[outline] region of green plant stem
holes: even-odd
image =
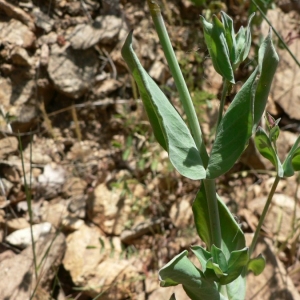
[[[253,3],[257,8],[260,12],[262,16],[264,19],[272,29],[273,31],[276,35],[282,44],[283,46],[288,52],[297,65],[300,67],[300,63],[293,53],[291,51],[285,42],[281,37],[279,33],[277,31],[272,25],[270,21],[269,21],[267,17],[259,6],[256,2],[255,0],[252,0]]]
[[[249,250],[249,257],[252,254],[256,246],[257,241],[260,233],[260,231],[264,221],[270,205],[274,194],[275,192],[280,179],[281,178],[277,175],[274,182],[273,183],[271,190],[269,194],[265,205],[257,227]]]
[[[22,144],[20,134],[18,137],[19,141],[20,153],[21,157],[22,169],[24,176],[24,183],[26,199],[28,208],[30,223],[31,245],[32,244],[33,259],[35,272],[35,277],[37,281],[38,279],[38,270],[36,253],[35,248],[35,243],[34,239],[32,226],[33,222],[32,208],[31,203],[31,193],[29,190],[27,181],[26,177],[24,161]],[[31,186],[31,165],[30,167],[30,188]],[[30,150],[30,163],[31,161],[32,149],[31,147]],[[31,141],[30,148],[32,144],[32,139]]]
[[[160,8],[156,2],[152,0],[147,0],[151,15],[161,44],[170,69],[172,75],[179,93],[180,100],[183,106],[194,139],[201,156],[204,167],[207,167],[209,158],[202,138],[202,134],[201,130],[191,97],[184,79],[176,57],[171,43],[162,17]],[[205,186],[211,225],[211,237],[214,245],[220,248],[221,244],[221,233],[218,206],[216,195],[215,180],[205,180],[204,178],[203,182]]]
[[[207,179],[202,181],[205,187],[206,196],[207,200],[209,214],[210,228],[211,231],[210,234],[212,241],[212,245],[213,243],[216,247],[221,248],[221,234],[220,219],[219,215],[218,204],[216,194],[215,180]]]
[[[217,127],[218,127],[222,119],[223,115],[224,107],[229,88],[230,88],[230,82],[228,80],[224,79],[223,82],[223,87],[221,97],[219,111],[218,116]]]
[[[156,2],[152,0],[147,0],[151,15],[161,44],[170,69],[172,75],[179,93],[180,100],[182,104],[187,117],[188,122],[194,139],[197,147],[200,153],[203,163],[204,167],[207,167],[208,161],[208,155],[205,146],[203,142],[201,129],[198,120],[193,104],[192,100],[184,79],[176,57],[171,43],[168,34],[162,17],[160,8]]]

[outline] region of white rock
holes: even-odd
[[[12,153],[18,150],[18,140],[17,138],[12,136],[13,137],[6,137],[0,140],[1,147],[0,148],[0,159],[1,159],[5,158],[8,154]]]
[[[27,246],[31,245],[31,231],[30,227],[18,230],[12,233],[5,238],[5,241],[14,246],[22,248],[26,248]],[[52,226],[50,223],[46,222],[44,223],[32,225],[33,235],[34,241],[38,240],[43,236],[47,234],[51,231]]]
[[[38,181],[41,183],[43,183],[49,185],[60,185],[64,184],[65,180],[65,171],[63,167],[55,164],[56,163],[50,163],[52,164],[48,164],[44,167],[44,171],[43,174],[38,177]]]
[[[1,43],[8,43],[17,45],[22,47],[27,48],[32,46],[35,40],[35,36],[33,32],[26,26],[19,21],[15,20],[16,19],[11,19],[10,22],[0,22],[0,37]]]
[[[86,92],[91,85],[96,74],[99,60],[94,50],[90,49],[83,51],[78,51],[71,49],[67,43],[64,47],[60,47],[56,44],[51,47],[51,52],[48,65],[48,72],[57,90],[73,98],[78,98]]]
[[[103,16],[97,17],[93,25],[85,24],[81,24],[77,25],[73,31],[70,36],[70,40],[71,44],[74,49],[87,49],[95,45],[100,42],[103,44],[107,44],[113,41],[117,36],[120,30],[122,23],[121,19],[111,15],[106,15],[108,16]]]

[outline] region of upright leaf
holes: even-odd
[[[214,245],[212,245],[211,250],[211,252],[213,260],[214,263],[218,264],[223,272],[227,272],[228,266],[226,258],[224,254],[221,249],[218,248]]]
[[[235,62],[236,58],[236,42],[234,29],[233,25],[233,21],[226,13],[222,11],[221,14],[222,22],[224,26],[225,36],[227,43],[230,55],[230,59],[231,63]]]
[[[253,119],[252,120],[253,108],[253,91],[257,73],[258,73],[258,69],[255,70],[245,83],[237,94],[226,112],[219,125],[217,131],[216,138],[213,145],[207,168],[207,178],[213,179],[218,177],[228,171],[233,166],[244,150],[252,133]]]
[[[259,72],[260,76],[257,85],[254,101],[254,120],[253,133],[254,133],[260,120],[265,109],[273,78],[279,62],[279,58],[273,45],[272,40],[272,33],[271,28],[268,35],[261,45],[259,49],[258,58],[258,64]]]
[[[191,246],[191,249],[192,251],[198,259],[200,263],[202,268],[202,272],[205,273],[206,269],[206,264],[208,260],[212,257],[210,252],[206,251],[203,247],[199,246]]]
[[[212,60],[213,65],[216,71],[223,77],[231,83],[235,83],[234,76],[230,61],[230,55],[225,36],[224,26],[218,19],[216,16],[213,16],[213,22],[212,24],[206,21],[204,17],[201,16],[200,15],[204,30],[204,36],[207,47]]]
[[[243,249],[231,252],[228,262],[227,276],[220,279],[220,283],[223,285],[226,285],[232,282],[238,278],[242,273],[243,269],[246,267],[249,260],[249,257],[248,248],[243,248]]]
[[[300,169],[300,145],[299,147],[300,141],[300,136],[299,136],[291,149],[288,154],[283,164],[284,174],[284,175],[288,177],[293,176],[295,171],[299,171]]]
[[[224,116],[219,125],[217,131],[216,139],[213,146],[207,169],[207,178],[213,179],[227,172],[233,165],[242,153],[245,148],[252,133],[254,133],[264,111],[269,92],[273,78],[278,62],[278,56],[273,46],[270,32],[262,44],[259,50],[259,62],[258,66],[235,97]],[[245,41],[247,41],[247,37],[244,35]]]
[[[138,88],[155,135],[158,141],[168,152],[170,160],[179,173],[191,179],[202,179],[206,177],[205,172],[200,155],[193,138],[187,126],[172,104],[169,101],[153,80],[147,73],[141,65],[132,47],[132,31],[128,36],[122,48],[122,55],[128,66],[137,84]]]
[[[243,249],[245,246],[245,238],[243,233],[239,226],[236,222],[226,205],[223,202],[217,194],[220,222],[222,240],[221,243],[221,248],[227,260],[230,258],[230,253],[233,251]],[[205,186],[202,184],[200,189],[196,196],[192,207],[194,216],[194,220],[197,231],[199,236],[205,243],[208,249],[210,249],[212,245],[211,233],[209,218],[209,213],[207,203],[211,199],[206,199]]]
[[[272,144],[267,134],[264,130],[263,128],[259,127],[257,130],[254,140],[257,148],[261,155],[263,156],[271,162],[276,168],[277,173],[279,177],[283,177],[284,173],[282,165],[276,152],[274,149]]]
[[[253,272],[255,276],[257,276],[262,273],[265,267],[266,263],[266,261],[263,255],[261,254],[259,254],[256,258],[252,259],[248,262],[247,268],[248,270]]]

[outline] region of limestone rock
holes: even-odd
[[[35,30],[35,27],[32,19],[30,15],[28,14],[22,9],[16,6],[11,4],[4,0],[0,0],[0,10],[4,12],[9,18],[18,20],[20,21],[27,26],[28,26],[29,29],[33,31]]]
[[[41,213],[42,221],[51,223],[54,227],[58,229],[62,223],[63,219],[67,217],[68,215],[67,210],[67,206],[64,200],[63,202],[62,199],[57,199],[50,201],[49,202],[45,201],[43,206],[41,209]]]
[[[275,74],[271,91],[271,95],[274,100],[284,111],[291,119],[300,120],[300,69],[287,51],[278,47],[276,47],[280,60],[277,70]],[[292,39],[294,36],[298,37],[297,28],[291,20],[293,19],[290,14],[285,14],[279,9],[268,10],[268,19],[276,29],[282,37],[290,37],[292,43],[288,43],[291,51],[299,60],[300,54],[300,40],[297,38]],[[264,21],[263,31],[265,36],[270,26]]]
[[[264,225],[264,230],[266,230],[268,234],[272,236],[274,234],[278,235],[278,241],[285,241],[287,237],[291,234],[291,216],[293,215],[294,207],[294,198],[290,197],[283,194],[279,194],[275,193],[272,201],[273,205],[270,208],[265,220]],[[251,211],[256,215],[261,215],[263,209],[266,202],[267,197],[258,197],[249,203],[248,206],[249,210]],[[300,218],[300,215],[297,211],[296,218]]]
[[[44,30],[44,32],[49,33],[51,30],[54,24],[54,20],[51,19],[48,15],[43,13],[39,8],[35,7],[32,12],[36,26]]]
[[[121,244],[119,238],[114,238],[109,241],[97,227],[89,227],[83,224],[78,230],[68,236],[67,241],[67,249],[63,261],[65,269],[69,271],[75,285],[85,288],[83,292],[91,297],[95,297],[103,292],[103,293],[98,299],[102,300],[115,299],[124,299],[137,283],[133,279],[138,277],[138,273],[131,260],[125,260],[121,259]]]
[[[7,155],[17,151],[18,149],[18,139],[15,137],[6,137],[0,140],[1,147],[0,148],[0,159],[2,159],[6,158]]]
[[[0,22],[0,35],[1,43],[8,43],[16,45],[24,48],[28,48],[32,47],[35,41],[35,36],[33,32],[26,26],[19,21],[14,19],[12,19],[8,22]]]
[[[9,232],[13,232],[18,230],[30,227],[30,225],[28,221],[24,218],[20,217],[22,218],[16,218],[9,220],[6,222],[7,226]]]
[[[190,202],[186,199],[182,199],[182,200],[178,202],[173,204],[170,211],[170,217],[172,221],[173,224],[178,228],[185,228],[189,226],[189,224],[192,224],[193,218],[193,214]]]
[[[105,233],[109,234],[120,235],[124,228],[126,223],[129,219],[132,206],[134,200],[129,198],[125,199],[121,195],[121,190],[109,190],[105,184],[99,184],[95,189],[93,194],[89,197],[87,205],[88,207],[88,215],[91,221],[100,227]]]
[[[65,249],[65,239],[63,234],[48,234],[44,239],[37,241],[35,248],[37,257],[37,262],[42,262],[41,266],[38,270],[38,278],[39,282],[36,281],[34,273],[34,266],[32,248],[30,247],[24,250],[18,255],[11,253],[11,255],[3,257],[1,253],[0,266],[1,271],[0,274],[0,287],[1,293],[0,298],[1,300],[8,299],[21,300],[30,299],[33,292],[37,284],[41,288],[48,287],[57,271],[62,259]],[[52,251],[47,252],[50,246]]]
[[[165,65],[161,62],[159,61],[155,61],[151,67],[149,71],[149,73],[150,77],[151,77],[161,84],[165,83],[166,81],[167,73],[167,69]]]
[[[70,36],[70,41],[73,49],[83,49],[81,50],[87,49],[95,45],[100,42],[103,44],[108,44],[115,40],[120,30],[122,23],[121,19],[111,15],[106,15],[108,16],[103,16],[97,17],[95,21],[92,25],[86,24],[81,24],[77,25],[73,31]]]
[[[11,57],[10,57],[13,63],[13,64],[22,66],[27,67],[31,66],[32,62],[32,61],[27,52],[25,49],[17,46],[18,47],[14,47],[14,48],[11,52]]]
[[[277,258],[275,254],[275,250],[272,246],[269,240],[265,239],[259,239],[255,252],[253,253],[253,257],[255,257],[259,254],[262,253],[266,259],[266,266],[263,272],[258,276],[254,276],[253,273],[249,273],[247,277],[246,294],[246,299],[257,299],[264,300],[275,299],[298,300],[300,299],[300,296],[291,279],[288,275],[282,262]],[[246,240],[251,240],[250,234],[246,235]]]
[[[20,248],[24,248],[28,247],[31,243],[31,234],[29,226],[28,228],[18,229],[20,230],[15,231],[6,237],[5,240],[10,244]],[[35,241],[39,240],[44,236],[45,236],[50,233],[52,226],[50,223],[42,223],[38,224],[32,225],[33,235],[33,237]]]
[[[90,87],[96,73],[97,67],[99,60],[94,50],[90,49],[83,51],[74,50],[67,45],[61,48],[56,44],[51,47],[51,52],[48,65],[48,73],[53,82],[56,89],[61,92],[72,98],[79,98]]]
[[[78,177],[72,177],[67,179],[63,187],[63,192],[67,197],[74,196],[83,195],[87,185],[86,181],[85,181]]]

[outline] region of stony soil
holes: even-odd
[[[144,66],[180,111],[177,94],[149,15],[146,1],[124,0],[52,0],[38,1],[34,0],[10,1],[0,0],[0,271],[0,300],[49,299],[133,299],[144,300],[169,299],[174,290],[178,299],[188,299],[181,288],[159,288],[158,269],[181,251],[201,242],[196,234],[191,207],[199,183],[181,177],[172,167],[165,152],[156,144],[136,88],[121,56],[120,49],[129,30],[134,29],[134,47]],[[259,277],[249,276],[247,299],[300,299],[299,252],[299,177],[295,176],[281,181],[274,197],[274,201],[264,226],[257,253],[263,252],[267,260],[266,271]],[[213,13],[213,7],[196,7],[189,0],[165,1],[161,4],[167,27],[192,95],[208,148],[213,141],[221,83],[220,77],[213,71],[207,50],[203,43],[199,15]],[[260,157],[251,142],[239,162],[230,172],[218,180],[218,191],[251,240],[274,177],[273,167]],[[281,159],[292,146],[300,131],[300,68],[274,39],[281,60],[269,99],[268,110],[276,118],[281,117],[282,131],[277,144]],[[280,1],[268,14],[269,19],[296,55],[300,60],[299,20],[299,8],[296,2]],[[248,60],[236,74],[240,83],[245,79],[255,64],[260,36],[267,34],[268,26],[258,18],[253,28],[253,48]],[[219,3],[234,19],[237,26],[246,24],[250,4],[237,1],[227,1],[228,5]],[[231,100],[241,84],[232,90]],[[30,230],[36,241],[32,247]]]

